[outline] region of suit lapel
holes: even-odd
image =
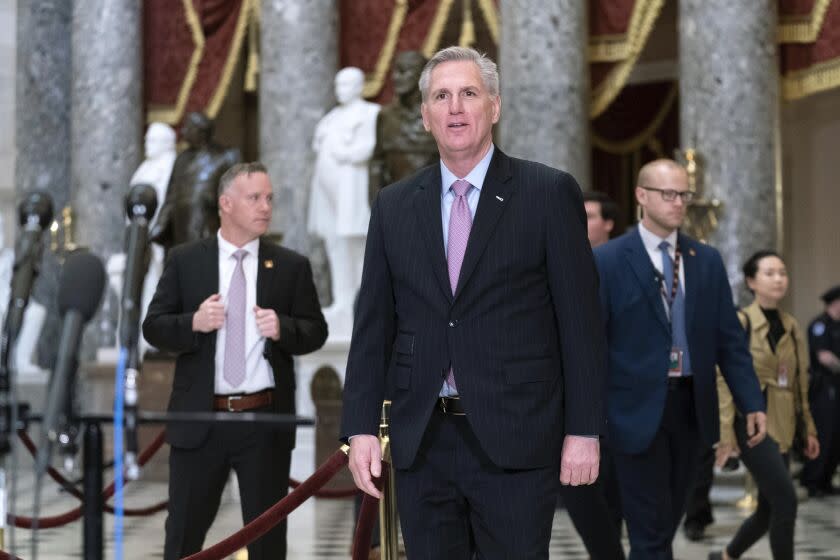
[[[479,200],[459,276],[455,299],[458,298],[473,272],[495,229],[496,225],[508,202],[515,186],[511,180],[510,161],[506,155],[496,148],[486,175]]]
[[[662,326],[670,333],[670,324],[666,315],[660,289],[660,283],[654,267],[647,252],[637,229],[632,236],[631,243],[625,250],[625,255],[643,292],[647,298]]]
[[[698,295],[699,267],[698,259],[694,245],[694,241],[679,233],[679,244],[684,265],[684,287],[685,291],[686,325],[685,323],[687,333],[690,332],[693,321],[693,316]]]
[[[449,302],[453,299],[449,280],[444,247],[441,210],[441,175],[439,165],[434,165],[420,178],[418,188],[414,196],[413,203],[427,247],[431,261],[432,269],[442,291]]]
[[[272,256],[269,250],[267,241],[261,239],[259,244],[257,270],[256,289],[256,305],[262,308],[268,308],[271,306],[268,297],[270,292],[269,287],[274,285],[273,276],[277,265],[276,261]]]

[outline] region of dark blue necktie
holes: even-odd
[[[692,375],[685,321],[685,301],[682,286],[677,281],[677,289],[672,302],[670,299],[673,292],[673,282],[675,277],[674,264],[668,251],[670,245],[668,241],[662,241],[658,247],[662,254],[662,259],[664,282],[664,292],[670,306],[670,313],[672,344],[673,348],[681,350],[683,355],[682,366],[682,376]]]

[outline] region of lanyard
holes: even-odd
[[[670,310],[672,306],[679,287],[679,270],[681,258],[681,252],[678,245],[675,248],[675,258],[673,262],[673,276],[670,297],[668,295],[665,290],[665,284],[666,280],[663,275],[660,287],[660,291],[667,303]],[[670,260],[670,255],[665,254]]]

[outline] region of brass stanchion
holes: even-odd
[[[387,462],[389,470],[387,483],[382,489],[382,498],[379,504],[380,536],[381,560],[398,560],[399,554],[398,519],[394,478],[394,471],[391,461],[389,430],[389,421],[391,400],[383,401],[381,422],[379,432],[383,460]]]

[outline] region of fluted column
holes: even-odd
[[[318,121],[334,103],[333,82],[338,64],[337,40],[338,28],[338,8],[336,0],[263,0],[261,16],[261,62],[259,108],[260,116],[260,158],[267,165],[274,188],[275,202],[272,230],[284,233],[284,244],[296,250],[307,251],[306,216],[314,159],[312,137]]]
[[[501,148],[511,155],[541,162],[570,172],[585,190],[591,186],[588,108],[589,78],[587,55],[588,21],[587,15],[588,3],[581,0],[501,0],[500,74],[501,78],[502,110],[500,138]]]
[[[75,0],[73,4],[72,69],[72,197],[78,243],[91,248],[95,253],[104,258],[122,250],[125,215],[123,200],[133,173],[141,160],[142,138],[142,3],[135,0]]]
[[[732,2],[728,0],[680,0],[679,13],[680,58],[681,142],[684,148],[695,148],[703,160],[703,180],[706,198],[719,198],[724,204],[718,228],[708,240],[721,251],[731,283],[742,300],[746,297],[740,272],[743,262],[757,249],[776,249],[777,238],[776,183],[775,161],[778,84],[775,41],[777,22],[776,1]]]

